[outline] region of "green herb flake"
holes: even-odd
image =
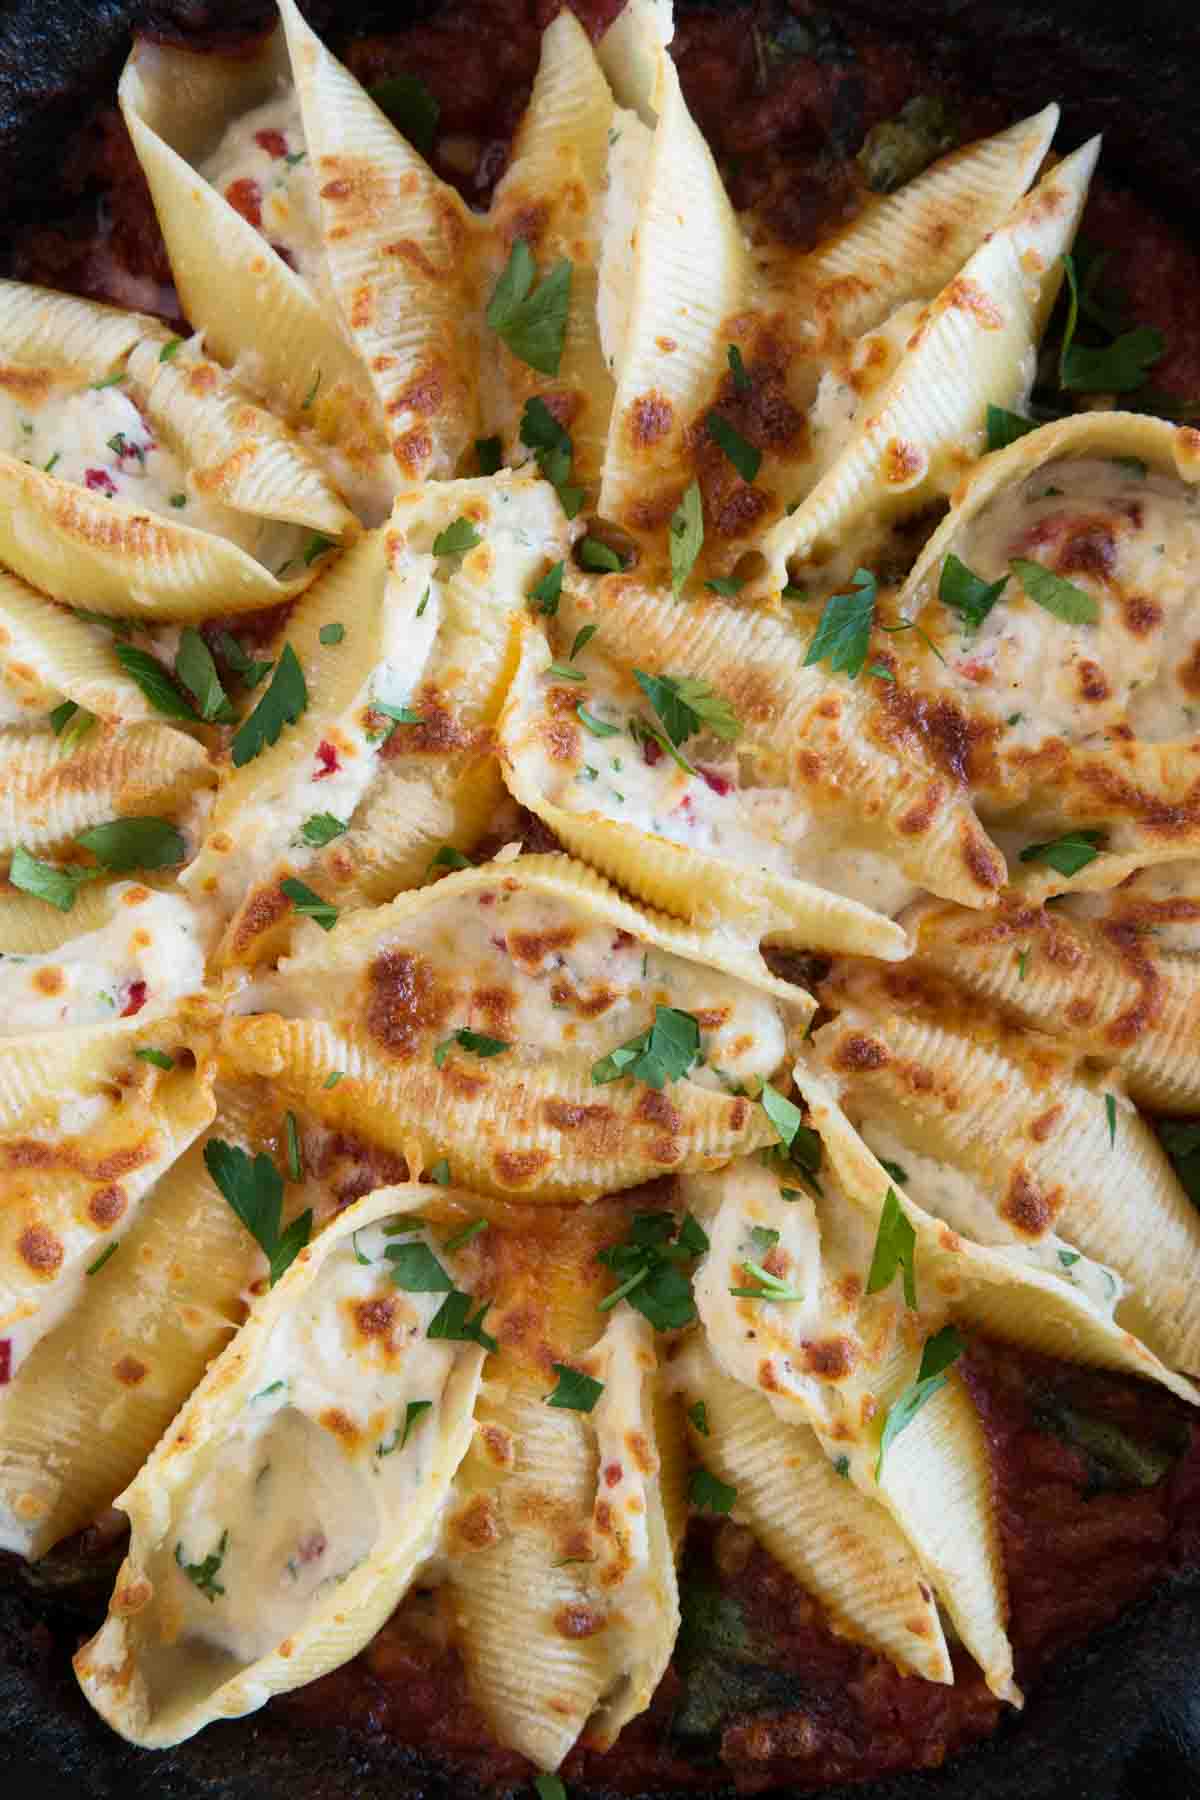
[[[232,722],[234,711],[222,685],[209,647],[197,629],[187,625],[182,631],[174,665],[175,680],[193,697],[200,718],[207,722]]]
[[[448,1160],[443,1157],[435,1162],[429,1172],[429,1180],[436,1184],[446,1186],[451,1184],[451,1173]]]
[[[485,1218],[476,1218],[445,1241],[443,1247],[446,1252],[453,1252],[459,1250],[489,1229],[489,1221]],[[449,1170],[446,1164],[446,1184],[448,1184]],[[437,1179],[436,1173],[430,1178]]]
[[[345,636],[345,626],[339,622],[331,622],[321,627],[318,634],[320,643],[327,646],[333,646],[341,643]]]
[[[422,155],[428,156],[434,142],[440,116],[439,102],[421,78],[405,71],[383,79],[368,90],[370,98],[379,109]]]
[[[113,1240],[105,1247],[91,1264],[86,1267],[85,1275],[90,1277],[98,1273],[116,1253],[120,1246],[119,1240]]]
[[[1065,349],[1061,361],[1061,386],[1069,393],[1131,393],[1143,387],[1151,368],[1164,356],[1166,344],[1163,334],[1154,327],[1141,326],[1120,335],[1107,346],[1092,347],[1074,343]]]
[[[559,1776],[551,1774],[543,1773],[534,1777],[533,1784],[540,1800],[567,1800],[567,1788]]]
[[[1117,1104],[1115,1096],[1108,1092],[1105,1096],[1105,1108],[1110,1148],[1115,1147],[1115,1143],[1117,1124]]]
[[[475,443],[477,465],[481,474],[487,477],[496,474],[502,466],[502,442],[499,434],[484,438],[476,438]]]
[[[281,1232],[283,1180],[272,1159],[262,1151],[252,1158],[246,1151],[218,1139],[211,1139],[204,1145],[204,1163],[216,1187],[268,1258],[270,1286],[275,1284],[310,1240],[313,1214],[309,1208]]]
[[[580,702],[576,709],[577,716],[586,729],[595,737],[604,738],[620,734],[620,728],[602,720],[593,714]]]
[[[715,577],[705,581],[705,588],[725,598],[735,597],[740,591],[744,584],[741,579],[732,577]]]
[[[483,1059],[491,1058],[512,1048],[512,1043],[461,1027],[439,1043],[433,1053],[434,1064],[440,1071],[453,1047],[457,1046]]]
[[[715,412],[709,412],[704,422],[708,436],[716,443],[743,481],[750,485],[755,481],[761,466],[762,452],[746,440],[731,423]]]
[[[397,1287],[407,1292],[448,1293],[454,1290],[454,1284],[450,1276],[427,1245],[418,1240],[399,1244],[389,1244],[385,1250],[385,1255],[391,1265],[392,1280]]]
[[[1193,1204],[1200,1208],[1200,1123],[1169,1120],[1160,1120],[1157,1127],[1158,1134],[1177,1176]]]
[[[185,341],[182,337],[177,336],[164,344],[160,350],[158,359],[161,364],[173,360]]]
[[[659,1331],[679,1329],[697,1317],[690,1276],[681,1266],[707,1251],[708,1238],[690,1214],[680,1223],[671,1212],[635,1213],[627,1238],[598,1252],[598,1260],[611,1270],[619,1283],[599,1304],[599,1311],[607,1312],[624,1299]]]
[[[460,515],[438,534],[433,541],[432,553],[437,558],[464,554],[483,541],[474,523],[467,517]]]
[[[916,1310],[915,1253],[916,1238],[914,1229],[902,1210],[895,1188],[889,1186],[882,1209],[866,1287],[868,1295],[882,1291],[890,1285],[898,1270],[902,1272],[905,1303],[909,1309]]]
[[[97,878],[99,871],[92,869],[61,869],[34,857],[20,845],[12,853],[8,879],[12,886],[52,905],[62,913],[72,911],[79,888],[84,882]]]
[[[315,401],[320,387],[322,378],[322,371],[318,368],[302,402],[302,410],[309,410]]]
[[[431,874],[435,869],[460,870],[475,866],[471,859],[452,845],[446,844],[439,849],[431,860],[426,873]]]
[[[946,1383],[946,1369],[963,1354],[967,1343],[952,1325],[947,1325],[925,1343],[917,1379],[903,1390],[889,1409],[884,1422],[876,1466],[876,1479],[878,1483],[886,1451],[895,1439],[913,1420],[924,1406]]]
[[[301,1183],[304,1178],[304,1171],[298,1123],[294,1113],[289,1109],[285,1115],[285,1155],[288,1178],[294,1183]]]
[[[687,1418],[697,1432],[703,1436],[709,1436],[710,1432],[706,1404],[703,1400],[699,1400],[687,1409]]]
[[[128,643],[117,643],[116,650],[118,661],[153,707],[167,716],[193,723],[199,723],[201,718],[179,690],[162,664],[152,655],[138,647]]]
[[[215,647],[231,671],[252,691],[268,673],[274,665],[270,660],[255,660],[249,656],[239,641],[228,632],[223,631],[215,638]]]
[[[952,552],[945,557],[939,584],[938,597],[942,603],[958,613],[966,627],[973,631],[978,629],[999,598],[1009,580],[1008,574],[990,584],[975,573]]]
[[[700,1050],[700,1026],[694,1015],[671,1007],[656,1006],[654,1022],[650,1028],[624,1043],[593,1064],[591,1071],[592,1085],[603,1085],[626,1078],[642,1081],[656,1090],[662,1090],[666,1084],[684,1078],[695,1064]]]
[[[988,404],[986,417],[987,451],[992,452],[1005,448],[1038,428],[1037,422],[995,405]]]
[[[91,828],[78,836],[76,844],[89,852],[104,869],[115,872],[173,867],[183,862],[187,853],[186,840],[176,827],[166,820],[150,817],[139,817],[109,821]]]
[[[892,1182],[902,1186],[908,1182],[908,1173],[898,1162],[881,1158],[880,1164],[888,1175]]]
[[[702,547],[704,536],[702,497],[698,481],[693,480],[685,491],[679,505],[671,517],[669,528],[669,544],[673,591],[676,595],[680,593],[690,574]]]
[[[296,912],[302,916],[312,918],[321,929],[328,931],[333,930],[339,915],[339,909],[304,883],[293,877],[288,877],[281,880],[280,887],[285,896],[290,899]]]
[[[302,823],[300,835],[303,841],[308,847],[321,848],[346,832],[348,828],[347,824],[330,813],[320,813],[311,816]]]
[[[259,755],[263,749],[277,743],[285,724],[295,724],[308,706],[308,692],[302,668],[291,645],[287,643],[283,648],[268,686],[254,709],[235,734],[232,747],[233,767],[243,767]]]
[[[544,616],[554,616],[557,612],[563,583],[564,563],[560,560],[551,566],[530,591],[529,597]]]
[[[426,1336],[431,1339],[475,1342],[491,1353],[498,1349],[497,1340],[483,1329],[483,1325],[490,1303],[485,1301],[473,1316],[471,1295],[452,1289],[429,1325]]]
[[[540,473],[555,487],[566,517],[571,520],[576,516],[583,502],[585,491],[582,487],[570,485],[573,454],[572,438],[542,398],[535,396],[526,401],[520,425],[520,439],[533,451]]]
[[[216,1579],[221,1568],[229,1543],[229,1531],[224,1530],[215,1550],[211,1552],[199,1563],[186,1563],[183,1558],[181,1541],[177,1541],[174,1552],[175,1562],[205,1597],[212,1603],[227,1591]]]
[[[727,361],[733,380],[735,391],[745,393],[751,391],[752,381],[746,369],[740,349],[731,343],[727,348]]]
[[[310,567],[317,559],[329,550],[337,547],[335,540],[320,532],[315,532],[308,540],[301,553],[303,561],[306,567]]]
[[[1018,970],[1018,977],[1022,982],[1026,979],[1030,954],[1029,948],[1024,948],[1015,953]]]
[[[169,505],[178,510],[184,508],[187,504],[187,495],[181,492],[171,493]]]
[[[174,1059],[164,1051],[151,1047],[143,1047],[135,1051],[135,1057],[166,1072],[174,1068]]]
[[[804,659],[804,666],[812,666],[827,660],[831,672],[845,671],[851,679],[857,679],[867,659],[878,590],[876,577],[865,569],[859,568],[852,578],[854,592],[834,595],[826,602]]]
[[[553,377],[558,375],[568,322],[573,264],[568,260],[560,260],[535,287],[536,262],[526,240],[516,239],[513,244],[508,261],[494,289],[486,311],[486,324],[499,336],[513,355],[539,372]]]
[[[1055,840],[1029,845],[1020,852],[1020,861],[1024,863],[1043,862],[1069,879],[1097,858],[1103,842],[1103,833],[1097,830],[1071,831]]]
[[[729,1515],[737,1499],[737,1489],[725,1483],[705,1469],[697,1468],[691,1474],[688,1485],[688,1498],[691,1504],[699,1510],[719,1515]]]
[[[1010,569],[1017,577],[1026,593],[1037,604],[1064,622],[1075,624],[1096,624],[1100,615],[1098,601],[1083,589],[1034,561],[1019,558],[1011,560]]]
[[[337,1086],[345,1077],[345,1071],[341,1070],[334,1070],[329,1073],[322,1084],[322,1088],[327,1091],[331,1090]]]
[[[51,711],[49,721],[64,754],[70,757],[98,722],[96,715],[68,701]]]
[[[577,553],[580,566],[591,572],[618,572],[625,566],[621,556],[606,543],[589,535],[580,542]]]
[[[567,663],[555,660],[549,664],[546,673],[554,678],[568,680],[574,682],[584,682],[587,678],[583,672],[572,667]]]
[[[662,725],[671,747],[676,748],[691,736],[707,730],[723,741],[735,741],[741,733],[741,724],[728,702],[705,681],[689,677],[653,676],[634,668],[634,676]]]
[[[1081,1260],[1081,1253],[1067,1250],[1060,1249],[1057,1253],[1059,1262],[1064,1269],[1069,1268]]]
[[[590,1414],[604,1390],[604,1383],[565,1364],[553,1363],[552,1369],[559,1379],[553,1391],[545,1397],[547,1404],[554,1407]]]

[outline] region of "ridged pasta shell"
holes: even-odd
[[[1062,256],[1072,242],[1100,145],[1095,139],[1060,163],[1015,209],[1008,221],[993,233],[935,299],[916,328],[896,371],[831,467],[796,511],[775,525],[762,544],[779,591],[793,570],[825,546],[857,529],[868,512],[874,525],[916,509],[954,486],[964,465],[981,449],[987,404],[1012,406],[1026,381],[1025,364],[1037,344],[1062,280]]]
[[[619,106],[635,111],[647,126],[655,124],[659,85],[664,63],[662,52],[674,36],[673,0],[628,0],[597,44],[597,56]]]
[[[946,1227],[935,1215],[943,1206],[943,1195],[918,1172],[912,1179],[912,1195],[883,1168],[838,1103],[838,1086],[812,1058],[795,1068],[795,1083],[810,1106],[811,1118],[844,1191],[877,1222],[890,1187],[916,1234],[916,1262],[921,1283],[932,1283],[960,1322],[1047,1355],[1149,1378],[1186,1400],[1200,1401],[1194,1385],[1160,1362],[1153,1349],[1114,1319],[1114,1297],[1093,1277],[1104,1272],[1071,1250],[1065,1263],[1056,1252],[1038,1259],[1029,1249],[1002,1242],[985,1243]]]
[[[238,390],[224,370],[170,335],[157,321],[74,299],[65,315],[61,296],[0,281],[0,349],[9,363],[3,385],[14,387],[34,426],[46,405],[91,394],[93,411],[116,406],[157,433],[148,450],[124,451],[125,432],[113,432],[106,444],[119,474],[130,456],[147,480],[159,445],[172,456],[170,479],[184,482],[177,505],[147,511],[122,496],[103,466],[66,480],[50,470],[76,447],[65,436],[42,467],[0,454],[0,557],[24,579],[60,601],[84,603],[94,611],[176,618],[270,606],[296,593],[312,579],[305,534],[352,534],[355,521],[295,438]],[[61,321],[75,360],[46,340]],[[66,421],[64,431],[83,430],[87,422]],[[188,504],[198,524],[182,522]],[[93,326],[90,340],[83,335],[88,314]]]
[[[1069,1042],[1077,1051],[1119,1068],[1131,1097],[1141,1106],[1177,1114],[1200,1110],[1200,973],[1194,952],[1172,943],[1173,929],[1200,920],[1200,862],[1157,865],[1102,896],[1086,896],[1087,911],[1073,912],[1078,900],[1048,909],[1010,892],[985,922],[976,914],[931,902],[919,904],[905,915],[918,961],[992,1001],[1027,1024]]]
[[[500,720],[499,738],[507,785],[517,801],[537,814],[572,853],[598,867],[626,891],[666,912],[700,926],[721,925],[757,946],[762,939],[816,949],[851,951],[895,960],[907,954],[905,934],[881,913],[819,884],[756,865],[750,858],[776,854],[767,832],[755,843],[753,816],[734,799],[722,814],[734,846],[731,852],[706,851],[635,822],[620,811],[631,783],[646,768],[641,747],[623,730],[602,748],[575,724],[580,703],[594,711],[597,691],[607,700],[629,700],[635,712],[642,701],[627,664],[611,648],[603,659],[594,650],[580,669],[600,686],[579,687],[578,692],[545,684],[552,657],[544,635],[528,621],[522,631],[521,659]],[[692,805],[706,803],[709,778],[681,778],[669,758],[656,766],[659,791],[670,790],[672,807],[692,818]],[[599,790],[591,757],[611,768],[613,750],[620,750],[621,772],[608,786],[622,791],[615,817],[592,798]],[[815,874],[822,861],[819,851],[805,859]],[[739,831],[750,841],[739,855]],[[563,624],[569,628],[570,608],[563,609]],[[675,790],[682,788],[685,798],[676,805]],[[789,819],[798,811],[790,794]]]
[[[981,461],[917,561],[897,602],[899,613],[921,617],[948,658],[944,665],[925,664],[921,676],[990,743],[971,784],[982,816],[1016,836],[1046,841],[1069,827],[1101,829],[1101,851],[1069,875],[1042,861],[1014,864],[1014,879],[1033,900],[1070,890],[1110,888],[1142,865],[1196,855],[1200,842],[1194,755],[1199,730],[1195,563],[1200,550],[1200,469],[1191,430],[1141,415],[1094,410],[1045,426]],[[977,632],[960,642],[961,620],[937,599],[940,575],[951,553],[986,580],[1009,575],[1009,583]],[[1036,606],[1010,567],[1014,556],[1039,562],[1093,599],[1097,620],[1075,625]]]
[[[946,1684],[954,1679],[938,1613],[918,1560],[888,1513],[838,1474],[809,1426],[781,1423],[763,1397],[724,1373],[698,1335],[671,1367],[689,1402],[704,1400],[709,1432],[691,1434],[692,1449],[705,1467],[737,1490],[735,1517],[746,1522],[773,1557],[822,1602],[834,1630],[864,1642],[891,1658],[900,1668]]]
[[[216,1718],[238,1716],[350,1659],[384,1622],[434,1548],[453,1476],[470,1443],[483,1354],[474,1344],[430,1342],[424,1333],[442,1301],[438,1294],[396,1293],[381,1256],[387,1219],[416,1210],[431,1190],[412,1186],[379,1190],[345,1211],[301,1253],[216,1361],[120,1501],[133,1530],[105,1626],[74,1658],[87,1699],[116,1730],[147,1748],[179,1742]],[[275,1485],[256,1489],[252,1469],[280,1457],[293,1476],[278,1512],[246,1530],[236,1507],[268,1508]],[[434,1409],[397,1445],[410,1398],[433,1399]],[[207,1509],[230,1509],[212,1530],[218,1564],[206,1577],[196,1572],[211,1564]],[[226,1590],[217,1577],[227,1555],[240,1579]],[[330,1574],[304,1575],[324,1562]],[[289,1556],[296,1572],[287,1589]]]
[[[229,963],[256,963],[280,951],[294,922],[279,880],[300,873],[341,905],[388,899],[427,876],[432,857],[446,844],[467,852],[488,825],[502,790],[494,753],[494,727],[512,662],[514,627],[530,585],[548,563],[565,554],[565,526],[556,497],[546,482],[505,473],[496,478],[422,485],[398,495],[390,526],[368,534],[310,589],[289,622],[287,637],[305,672],[312,702],[299,721],[252,761],[225,774],[201,850],[183,880],[196,896],[215,896],[230,919],[219,953]],[[436,558],[431,548],[439,533],[459,518],[471,520],[481,541],[462,557]],[[309,817],[331,814],[347,828],[320,851],[306,847],[301,828]],[[421,713],[422,724],[397,723],[372,709],[372,702]]]
[[[477,1442],[461,1473],[457,1506],[447,1531],[456,1633],[472,1689],[500,1741],[547,1769],[556,1768],[586,1725],[589,1742],[609,1746],[624,1722],[645,1708],[669,1660],[678,1624],[674,1552],[660,1479],[655,1417],[657,1358],[651,1326],[622,1303],[607,1321],[597,1305],[611,1283],[595,1252],[621,1235],[629,1220],[625,1210],[604,1201],[594,1208],[550,1216],[536,1240],[540,1256],[530,1259],[528,1244],[491,1230],[478,1247],[486,1268],[476,1289],[492,1296],[489,1326],[504,1345],[503,1374],[480,1393]],[[548,1405],[556,1363],[581,1369],[605,1385],[590,1414]]]
[[[10,703],[3,723],[44,723],[44,715],[66,697],[101,719],[129,724],[156,717],[143,692],[119,665],[111,634],[82,621],[65,609],[51,604],[19,578],[0,569],[0,679]]]
[[[896,909],[923,887],[971,906],[992,906],[1005,879],[1005,860],[976,817],[962,783],[947,767],[934,731],[919,731],[885,713],[861,682],[850,682],[819,667],[803,667],[803,640],[786,617],[697,597],[679,601],[631,575],[611,575],[598,580],[565,582],[558,615],[565,632],[590,622],[606,635],[600,642],[619,643],[621,658],[651,674],[705,680],[727,701],[742,726],[737,753],[753,755],[758,781],[791,789],[794,806],[812,819],[815,838],[812,875],[832,888],[860,858],[881,895],[880,912]],[[632,872],[623,862],[619,878],[628,882]],[[572,742],[590,742],[581,728]]]
[[[86,828],[119,817],[177,813],[198,789],[211,784],[212,772],[206,752],[197,741],[166,725],[147,723],[126,728],[103,725],[94,728],[74,747],[65,751],[52,734],[0,730],[0,853],[9,853],[19,844],[32,851],[65,845]]]
[[[118,89],[121,110],[152,195],[183,311],[202,334],[208,351],[292,423],[310,425],[319,442],[336,445],[338,459],[369,512],[383,512],[389,487],[383,426],[369,380],[345,334],[332,299],[310,286],[197,169],[231,123],[291,85],[282,29],[251,51],[232,56],[187,50],[139,38],[124,69]]]
[[[598,1088],[591,1079],[592,1064],[651,1023],[656,1006],[675,1005],[711,1021],[704,1054],[733,1083],[769,1076],[784,1054],[788,1034],[808,1018],[812,1001],[803,991],[775,978],[742,946],[638,910],[594,874],[562,856],[521,858],[446,877],[434,887],[346,919],[253,986],[245,1002],[267,1010],[226,1021],[223,1053],[239,1075],[263,1077],[334,1129],[354,1129],[404,1155],[415,1145],[427,1165],[447,1153],[459,1178],[482,1193],[533,1193],[537,1198],[586,1197],[631,1185],[665,1169],[709,1167],[774,1140],[774,1130],[748,1100],[688,1075],[659,1092],[625,1078]],[[452,1045],[454,1031],[482,1024],[505,1050],[482,1059]]]

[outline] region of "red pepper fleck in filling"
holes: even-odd
[[[130,984],[125,1005],[122,1010],[120,1017],[133,1016],[141,1010],[146,1003],[147,993],[147,983],[142,980],[137,980]]]
[[[0,1342],[0,1385],[8,1384],[11,1379],[12,1365],[12,1340],[3,1338]]]
[[[231,183],[225,194],[228,203],[256,229],[262,225],[262,213],[261,208],[262,192],[258,183],[250,177],[243,177]]]
[[[719,795],[727,795],[732,789],[733,784],[727,777],[717,772],[698,766],[698,772],[710,789]]]
[[[660,745],[653,738],[645,737],[642,742],[642,752],[645,763],[650,766],[656,766],[661,760],[664,754]]]
[[[318,745],[316,755],[319,766],[314,775],[314,780],[322,779],[337,772],[340,767],[336,747],[323,739]]]
[[[287,155],[288,147],[287,138],[281,131],[274,129],[263,129],[255,132],[255,142],[274,159],[281,159]]]
[[[104,470],[90,467],[85,473],[85,485],[90,490],[102,493],[108,497],[115,497],[118,491],[116,485],[109,474]]]

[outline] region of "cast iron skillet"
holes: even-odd
[[[49,1800],[364,1800],[387,1794],[422,1800],[472,1800],[467,1783],[396,1745],[304,1723],[270,1711],[214,1727],[173,1752],[150,1754],[126,1746],[89,1711],[70,1673],[69,1656],[103,1611],[101,1591],[57,1595],[34,1588],[13,1559],[2,1559],[0,1577],[0,1788]],[[1100,128],[1106,133],[1104,169],[1144,189],[1186,233],[1200,241],[1200,12],[1190,0],[1066,0],[1047,7],[1022,0],[903,0],[843,0],[839,12],[937,45],[939,58],[999,96],[1018,118],[1055,97],[1066,102],[1061,144],[1071,145]],[[1036,1687],[1023,1715],[943,1770],[823,1792],[836,1800],[1200,1800],[1200,1569],[1170,1581],[1110,1628],[1053,1665]],[[216,19],[230,28],[262,21],[264,6],[251,0],[0,0],[0,224],[44,213],[47,176],[84,104],[113,85],[135,24],[201,25]],[[386,29],[419,10],[408,0],[317,0],[308,10],[319,28]]]

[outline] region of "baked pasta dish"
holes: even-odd
[[[1167,343],[1111,286],[1104,252],[1077,234],[1100,144],[1056,150],[1057,106],[973,137],[925,102],[872,129],[840,211],[802,241],[711,147],[680,86],[669,0],[549,18],[529,99],[480,193],[422,78],[344,66],[283,0],[275,30],[231,51],[141,38],[120,76],[119,109],[155,212],[173,287],[124,307],[12,278],[0,294],[0,1547],[36,1563],[81,1534],[129,1535],[107,1609],[73,1659],[86,1700],[117,1734],[154,1751],[267,1705],[391,1733],[489,1788],[812,1787],[945,1760],[1013,1716],[1045,1663],[1200,1549],[1200,431],[1157,379]]]

